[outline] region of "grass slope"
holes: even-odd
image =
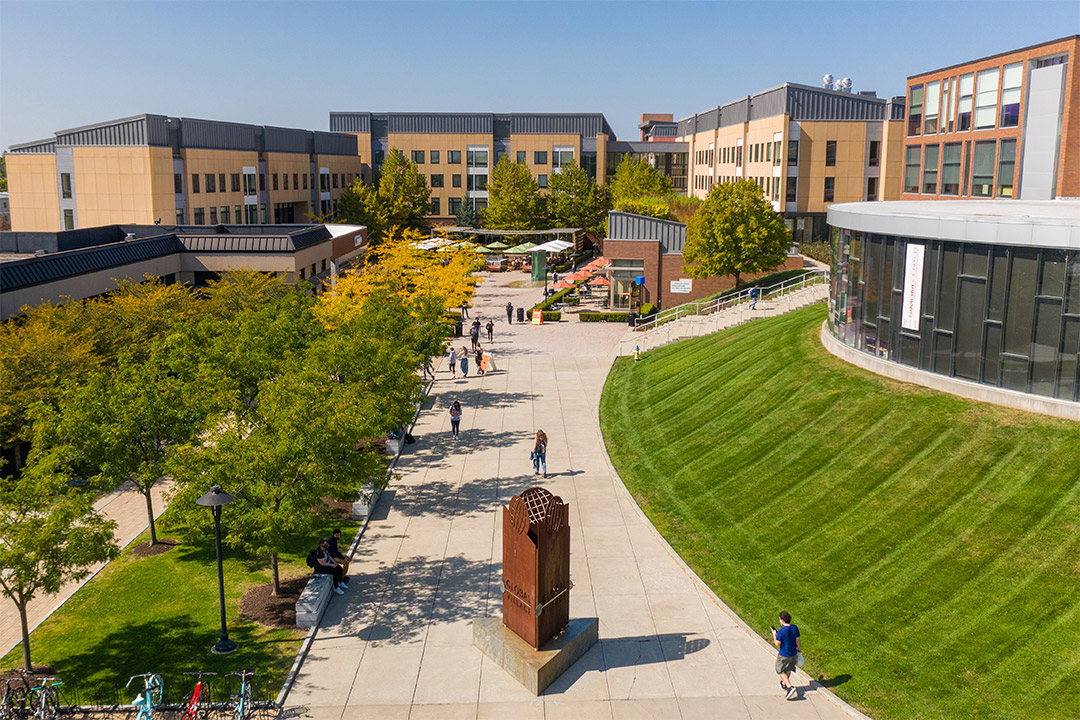
[[[1080,424],[995,407],[887,380],[844,363],[824,351],[817,336],[826,311],[821,305],[652,351],[637,363],[621,357],[609,376],[599,408],[604,435],[615,467],[651,521],[713,590],[763,636],[781,608],[789,610],[802,631],[808,672],[874,718],[1027,718],[1076,720],[1080,707]]]

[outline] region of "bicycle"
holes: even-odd
[[[217,676],[215,672],[184,672],[183,675],[196,677],[197,681],[183,709],[180,720],[205,720],[210,717],[213,711],[213,706],[208,683],[203,681],[203,676]]]
[[[29,708],[32,712],[30,716],[33,720],[57,720],[59,716],[59,697],[56,688],[63,684],[62,682],[49,682],[58,679],[54,677],[36,679],[41,684],[30,689],[29,694],[30,699]]]
[[[244,668],[229,675],[240,677],[241,684],[239,693],[233,696],[236,699],[232,709],[232,720],[263,720],[272,716],[267,710],[267,703],[254,701],[251,679],[259,675],[248,668]]]
[[[163,681],[160,675],[152,673],[146,673],[131,677],[125,687],[129,687],[136,678],[143,678],[144,688],[131,704],[134,707],[139,707],[138,712],[135,720],[152,720],[154,709],[160,704],[163,692]]]
[[[3,680],[4,688],[0,696],[0,720],[20,720],[26,715],[26,697],[29,686],[24,676],[19,677],[23,687],[13,687],[17,679],[12,678]]]

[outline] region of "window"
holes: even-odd
[[[299,279],[304,281],[305,277],[305,269],[301,268],[299,271]]]
[[[412,162],[418,164],[424,164],[425,151],[421,150],[412,150]]]
[[[488,152],[486,148],[469,148],[467,151],[467,167],[488,167]]]
[[[936,194],[938,181],[938,166],[940,146],[936,144],[924,146],[923,178],[922,189],[922,193],[927,194]]]
[[[283,181],[283,190],[289,190],[289,173],[282,173]]]
[[[347,187],[346,182],[346,175],[345,173],[341,173],[339,174],[341,186],[343,188]]]
[[[252,196],[256,194],[256,175],[253,173],[244,173],[244,194],[247,196]]]
[[[448,164],[461,164],[461,151],[448,151]]]
[[[1021,93],[1022,71],[1023,63],[1020,62],[1003,67],[1000,123],[1000,127],[1017,127],[1019,119],[1019,109]]]
[[[315,187],[315,174],[313,173],[309,173],[310,186],[313,190]]]
[[[200,194],[200,176],[197,174],[192,174],[191,192],[194,194]],[[70,195],[67,196],[70,197]]]
[[[548,180],[547,175],[538,175],[537,180],[538,185],[540,188],[544,188],[548,187]]]
[[[385,155],[384,151],[380,149],[375,151],[373,159],[375,165],[379,166],[383,163],[385,159]]]
[[[332,188],[338,188],[339,178],[338,174],[332,172],[331,177],[331,184]]]
[[[231,192],[241,192],[241,187],[240,174],[234,173],[231,176]]]
[[[205,214],[203,208],[195,208],[193,212],[193,221],[195,225],[201,225],[205,224]]]
[[[941,189],[941,195],[958,196],[960,187],[960,177],[961,143],[950,143],[943,146]]]
[[[920,136],[922,128],[922,117],[924,88],[922,84],[913,86],[909,89],[908,110],[908,119],[907,136]]]
[[[828,167],[835,167],[836,163],[836,149],[837,141],[826,141],[826,152],[825,165]]]
[[[787,164],[789,167],[798,165],[799,141],[797,140],[788,140],[788,157]]]
[[[968,74],[960,77],[958,87],[957,131],[966,131],[971,129],[972,110],[973,106],[974,80],[974,74]]]
[[[526,151],[516,151],[516,162],[521,163],[526,163]]]
[[[218,212],[216,206],[209,207],[210,219],[210,225],[218,225]]]
[[[765,162],[771,162],[772,158],[772,149],[773,143],[766,143],[766,153]]]
[[[943,82],[942,91],[942,101],[944,122],[940,123],[942,132],[953,132],[953,110],[952,106],[953,90],[955,83],[955,78],[948,78]]]
[[[459,213],[461,205],[462,199],[460,198],[448,198],[448,213],[455,216]]]
[[[74,220],[74,211],[71,209],[66,209],[63,211],[64,221],[64,230],[71,230],[75,229]],[[182,219],[182,210],[178,211],[178,216]]]
[[[880,141],[873,140],[869,142],[868,167],[878,167],[880,162]]]
[[[1016,139],[1001,139],[1000,144],[998,158],[997,183],[997,197],[1010,198],[1014,197],[1013,182],[1016,154]]]
[[[547,165],[547,151],[534,151],[534,164],[541,165]]]
[[[178,208],[176,211],[176,224],[181,225],[185,224],[184,208]]]
[[[877,191],[878,177],[867,177],[866,194],[866,201],[873,201],[877,200]]]
[[[218,173],[218,184],[219,192],[226,192],[226,179],[225,181],[226,175],[223,173]]]
[[[905,164],[903,192],[908,193],[917,193],[919,190],[919,177],[921,146],[908,146],[905,151]]]
[[[774,166],[779,166],[781,163],[781,141],[776,139],[773,143],[773,162]]]
[[[996,146],[996,141],[990,141],[975,142],[971,193],[971,197],[992,197],[994,173],[994,165]]]
[[[444,176],[441,174],[432,174],[431,177],[431,187],[434,188],[438,187],[439,188],[444,187]]]
[[[430,206],[430,215],[440,215],[440,198],[432,198]]]
[[[461,175],[459,174],[452,174],[452,187],[456,188],[460,188],[462,186]]]
[[[562,167],[572,164],[574,160],[574,153],[572,147],[554,147],[552,154],[552,172],[556,173],[561,171]]]
[[[485,174],[469,174],[467,177],[467,190],[472,191],[486,191],[487,175]]]
[[[272,173],[272,189],[276,191],[279,189],[279,173]]]
[[[230,221],[230,210],[229,206],[221,206],[220,211],[220,222],[223,224],[228,224]]]
[[[436,150],[431,150],[433,151],[429,151],[429,162],[432,164],[440,164],[440,151]]]
[[[501,150],[496,150],[494,158],[494,165],[498,165],[502,159],[507,156],[507,153]]]
[[[797,202],[797,177],[789,176],[786,180],[786,186],[785,201],[791,203]]]
[[[174,173],[174,194],[183,194],[183,175],[179,173]]]
[[[926,135],[937,134],[939,125],[940,82],[936,81],[927,84],[926,89],[923,134]]]
[[[971,154],[971,141],[964,141],[963,162],[963,170],[962,175],[963,183],[962,196],[969,196],[969,189]]]
[[[206,192],[208,193],[212,193],[216,192],[216,176],[212,173],[208,173],[205,178]]]
[[[991,129],[995,127],[999,74],[999,69],[995,68],[979,72],[977,76],[974,118],[974,126],[975,130],[986,129]]]
[[[309,174],[306,173],[302,174],[303,180],[303,189],[305,190],[309,189],[308,184],[308,175]]]
[[[824,202],[834,202],[834,194],[835,178],[831,177],[826,177],[824,180],[824,196],[823,198]]]
[[[330,177],[328,173],[319,173],[319,182],[320,192],[328,192],[330,189]]]
[[[296,190],[300,189],[300,185],[298,173],[293,173],[293,189]],[[305,184],[305,190],[306,188],[306,182]]]
[[[233,213],[234,221],[238,224],[243,224],[244,220],[241,210],[241,206],[237,205],[233,207]]]

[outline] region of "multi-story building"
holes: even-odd
[[[690,194],[703,198],[715,184],[737,180],[754,180],[792,231],[794,242],[826,239],[826,210],[832,203],[899,198],[904,112],[904,98],[881,99],[873,91],[855,92],[785,83],[678,121],[677,139],[689,143]]]
[[[902,199],[979,198],[1007,198],[1033,200],[1080,197],[1080,78],[1077,66],[1080,35],[1068,37],[911,76],[907,82],[908,111],[905,136]]]
[[[362,175],[362,160],[354,135],[172,117],[146,114],[58,132],[50,139],[12,146],[6,155],[13,229],[17,231],[55,231],[118,224],[190,224],[194,225],[292,223],[332,214],[343,189]]]
[[[576,161],[601,185],[612,175],[619,160],[626,153],[639,153],[650,158],[661,171],[672,175],[673,184],[678,185],[680,172],[685,187],[685,144],[671,142],[646,147],[644,142],[619,142],[603,114],[395,113],[331,112],[330,131],[355,134],[363,155],[371,159],[369,170],[376,172],[391,148],[400,150],[417,165],[427,178],[431,193],[430,220],[447,222],[454,218],[464,198],[471,198],[479,208],[487,207],[487,183],[492,169],[504,155],[511,161],[526,163],[541,188],[547,187],[550,177],[559,173],[563,164]]]

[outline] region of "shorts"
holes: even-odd
[[[775,664],[775,669],[777,674],[782,674],[795,672],[797,656],[786,657],[778,655]]]

